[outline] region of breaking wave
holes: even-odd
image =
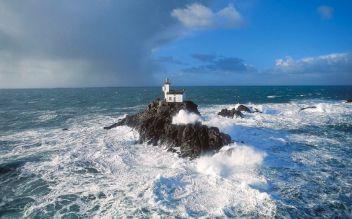
[[[205,124],[219,127],[222,131],[231,135],[235,142],[222,148],[218,153],[203,156],[193,160],[179,158],[176,154],[159,147],[136,143],[139,137],[136,131],[127,127],[118,127],[108,131],[101,129],[105,125],[117,120],[121,117],[102,116],[98,114],[82,116],[67,121],[67,132],[57,128],[26,131],[0,136],[0,141],[13,143],[7,154],[1,154],[0,159],[6,162],[18,161],[23,162],[18,168],[18,175],[0,186],[4,196],[0,203],[0,208],[7,209],[19,202],[24,204],[22,217],[67,217],[71,216],[88,217],[156,217],[162,215],[166,217],[286,217],[297,214],[304,216],[313,216],[316,209],[328,207],[337,202],[341,203],[338,188],[348,191],[351,177],[347,175],[335,180],[333,185],[325,182],[320,174],[324,170],[327,177],[339,176],[343,175],[343,170],[352,169],[351,161],[340,162],[346,159],[346,142],[352,142],[351,132],[351,106],[337,102],[332,102],[311,100],[293,102],[285,104],[251,104],[264,113],[246,113],[244,118],[224,118],[217,115],[219,109],[234,107],[230,105],[219,105],[200,108],[203,118],[181,110],[173,119],[173,124],[186,124],[201,121]],[[330,190],[330,196],[312,191],[312,186],[318,190]],[[298,109],[315,104],[318,108],[301,111]],[[343,202],[342,206],[347,213],[350,208]],[[9,192],[14,185],[17,189],[16,194]],[[332,216],[331,211],[327,211],[322,216]],[[322,129],[328,133],[322,135]],[[333,146],[337,150],[328,150]],[[299,199],[293,197],[301,195]]]
[[[194,113],[186,111],[186,110],[181,109],[172,119],[172,124],[178,124],[176,125],[183,124],[193,124],[197,122],[201,122],[202,120],[200,116]]]

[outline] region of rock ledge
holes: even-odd
[[[112,125],[104,128],[105,129],[110,129],[119,126],[126,125],[135,129],[139,132],[140,136],[139,142],[146,142],[154,145],[163,144],[167,145],[171,151],[177,151],[181,156],[194,158],[203,153],[215,151],[219,150],[223,146],[232,142],[231,137],[230,136],[219,131],[219,129],[215,127],[209,127],[200,123],[179,125],[172,124],[172,117],[178,113],[181,109],[200,115],[197,105],[191,101],[185,101],[181,103],[170,103],[156,99],[151,103],[149,104],[147,109],[134,115],[128,115],[123,119]]]

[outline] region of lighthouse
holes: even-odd
[[[166,78],[163,85],[162,90],[164,94],[164,98],[166,102],[183,102],[184,96],[184,90],[171,90],[170,88],[171,84],[168,78]]]

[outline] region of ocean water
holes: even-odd
[[[158,147],[145,144],[135,144],[139,134],[126,126],[104,131],[102,127],[113,123],[127,114],[138,112],[157,96],[161,96],[161,88],[111,88],[0,90],[0,218],[25,218],[67,218],[90,217],[100,218],[123,217],[142,218],[157,217],[202,217],[291,218],[331,217],[352,218],[352,104],[347,104],[342,101],[352,97],[352,87],[186,87],[187,98],[198,104],[202,117],[197,119],[208,125],[220,127],[221,131],[229,134],[236,142],[223,148],[216,154],[202,156],[196,159],[179,158],[175,153],[167,152],[163,146]],[[225,118],[215,115],[223,108],[233,108],[238,102],[261,109],[263,113],[245,114],[245,118]],[[301,107],[316,106],[316,108],[300,111]]]

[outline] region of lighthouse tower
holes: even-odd
[[[164,96],[165,98],[170,90],[170,83],[168,78],[166,78],[165,82],[164,80],[164,84],[162,88],[162,89],[164,93]]]
[[[170,87],[171,84],[168,78],[166,78],[163,85],[162,90],[164,93],[164,98],[166,102],[183,102],[184,96],[184,90],[171,90]]]

